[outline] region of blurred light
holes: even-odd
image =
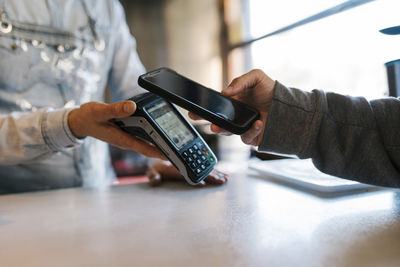
[[[368,98],[376,98],[384,96],[388,91],[386,72],[384,65],[385,62],[400,58],[400,36],[386,36],[378,32],[382,28],[399,25],[398,14],[400,7],[400,0],[386,0],[384,1],[375,1],[292,30],[254,43],[251,47],[251,68],[261,68],[273,78],[279,80],[286,85],[308,90],[317,88],[344,94],[362,95]],[[320,1],[316,0],[298,1],[282,0],[284,1],[250,1],[250,31],[253,38],[267,33],[343,2],[335,0]]]

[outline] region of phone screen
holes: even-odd
[[[185,125],[175,113],[169,105],[164,101],[160,101],[145,109],[164,132],[174,143],[178,149],[180,149],[187,144],[195,139],[195,137],[191,130]]]
[[[160,71],[146,76],[145,80],[162,89],[198,106],[220,117],[233,123],[233,124],[241,126],[245,124],[248,124],[258,116],[258,112],[242,103],[223,96],[219,93],[211,89],[205,87],[175,72],[163,69]]]

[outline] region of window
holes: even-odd
[[[301,1],[289,0],[255,0],[241,1],[237,0],[225,5],[226,19],[229,41],[227,71],[229,80],[254,68],[260,68],[273,78],[278,80],[284,84],[306,90],[319,89],[352,95],[362,95],[368,98],[379,98],[388,94],[388,86],[384,63],[395,59],[400,58],[400,36],[388,36],[381,34],[379,30],[388,27],[400,25],[399,13],[400,7],[400,1],[396,0],[357,1],[319,0],[305,0]],[[342,12],[338,12],[324,18],[257,40],[256,38],[297,22],[312,15],[328,10],[336,6],[358,2],[359,4]]]

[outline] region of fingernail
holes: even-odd
[[[124,104],[123,108],[124,112],[129,113],[129,114],[134,112],[134,105],[132,105],[132,102],[128,102]]]
[[[255,125],[255,129],[258,130],[260,130],[262,126],[262,123],[256,123]]]

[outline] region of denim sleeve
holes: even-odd
[[[113,101],[117,101],[124,100],[140,93],[147,92],[139,86],[137,82],[139,76],[145,73],[145,69],[139,58],[136,48],[136,40],[131,34],[126,21],[124,11],[119,1],[114,0],[113,2],[111,14],[112,14],[112,20],[113,36],[111,39],[115,40],[114,47],[114,53],[112,65],[109,77],[109,83],[113,96]]]
[[[369,101],[361,97],[353,97],[315,90],[311,92],[306,92],[292,88],[288,88],[277,82],[274,90],[274,94],[262,142],[259,147],[259,151],[264,151],[296,155],[300,158],[312,158],[314,165],[323,172],[344,178],[381,186],[400,187],[400,100],[395,98],[388,98]]]
[[[73,109],[47,110],[43,109],[33,112],[24,113],[22,112],[14,112],[7,115],[0,116],[0,165],[11,165],[30,162],[48,157],[54,153],[62,150],[66,147],[78,146],[82,142],[74,137],[69,128],[67,119],[69,112]]]

